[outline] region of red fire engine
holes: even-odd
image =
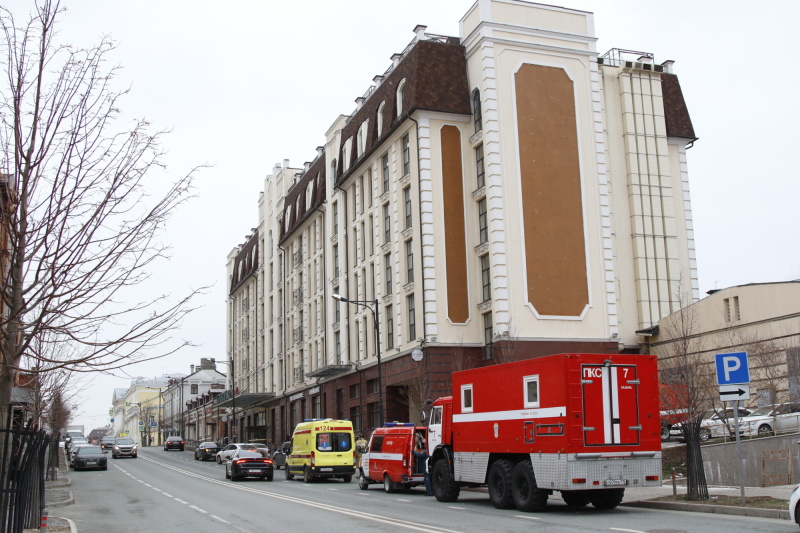
[[[386,423],[384,427],[375,429],[371,436],[368,447],[367,452],[362,455],[360,469],[357,473],[359,477],[359,487],[363,490],[367,490],[370,484],[383,483],[385,491],[389,493],[407,489],[424,483],[424,479],[426,464],[425,460],[417,460],[412,453],[417,441],[424,443],[427,436],[427,428],[408,423],[393,422]]]
[[[428,441],[431,458],[433,487],[437,501],[456,501],[462,486],[488,485],[489,495],[495,507],[534,511],[543,509],[550,494],[557,489],[568,505],[611,509],[621,502],[625,487],[660,486],[661,452],[658,379],[656,357],[647,355],[561,354],[452,373],[452,395],[435,400],[430,415]]]

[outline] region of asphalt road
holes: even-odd
[[[315,532],[319,531],[354,532],[399,532],[403,531],[442,532],[642,532],[678,533],[683,532],[721,533],[744,532],[797,533],[797,526],[785,520],[752,518],[622,507],[609,511],[567,508],[555,494],[544,513],[495,510],[484,492],[462,491],[459,502],[441,503],[425,495],[421,487],[405,493],[387,494],[377,485],[363,492],[356,482],[345,484],[340,479],[306,484],[299,480],[285,481],[284,470],[276,471],[273,482],[253,480],[233,482],[225,479],[224,465],[195,461],[192,452],[169,452],[153,447],[140,449],[138,459],[111,459],[108,471],[70,472],[75,504],[55,510],[51,515],[70,518],[81,532],[139,533],[144,530],[164,532]]]

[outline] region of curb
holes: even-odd
[[[716,505],[687,503],[677,502],[663,502],[642,500],[638,501],[622,502],[619,506],[647,508],[689,512],[700,512],[707,513],[768,518],[789,520],[789,510],[753,508]]]
[[[57,501],[51,501],[47,500],[45,505],[49,508],[54,508],[67,506],[72,504],[75,502],[74,497],[71,491],[67,491],[68,497],[64,499]]]

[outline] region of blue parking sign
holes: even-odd
[[[743,384],[750,383],[749,369],[747,356],[747,352],[735,352],[737,353],[715,354],[716,363],[717,379],[719,385],[736,384]]]

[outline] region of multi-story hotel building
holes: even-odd
[[[238,372],[258,371],[251,383],[263,396],[238,416],[263,414],[269,440],[279,442],[305,417],[351,418],[358,429],[370,430],[384,420],[416,420],[424,400],[448,394],[452,370],[563,352],[639,352],[637,332],[677,309],[683,296],[696,299],[698,290],[685,152],[696,139],[671,61],[657,63],[651,54],[616,49],[601,56],[596,49],[592,13],[513,0],[478,0],[461,19],[459,38],[434,35],[417,26],[413,40],[359,99],[352,114],[336,117],[314,159],[300,170],[278,165],[267,179],[260,203],[260,227],[229,257],[230,309],[242,310],[243,287],[253,286],[252,353],[244,352],[240,311],[229,311],[229,356]],[[252,256],[252,277],[264,283],[243,280],[239,258]]]

